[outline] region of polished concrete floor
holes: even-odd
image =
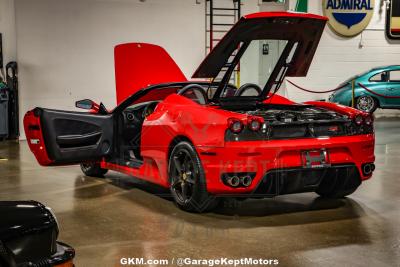
[[[78,166],[45,168],[39,166],[25,143],[0,143],[0,157],[8,160],[0,159],[0,200],[21,200],[32,199],[40,201],[53,208],[58,218],[61,230],[60,239],[72,245],[77,251],[76,266],[119,266],[120,257],[140,257],[155,259],[186,257],[199,258],[217,258],[221,257],[238,258],[246,257],[278,259],[282,266],[400,266],[400,121],[377,121],[376,164],[377,168],[372,179],[366,182],[352,196],[342,200],[324,200],[311,193],[285,196],[264,200],[252,200],[241,202],[227,201],[214,213],[192,214],[179,211],[170,200],[162,195],[162,191],[117,173],[109,173],[106,179],[96,179],[83,176]]]

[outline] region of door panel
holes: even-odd
[[[93,161],[100,160],[103,156],[107,156],[112,152],[113,140],[113,132],[114,124],[112,115],[101,115],[88,113],[64,111],[36,108],[33,112],[27,113],[24,123],[29,144],[31,148],[38,160],[42,165],[63,165],[74,164],[87,161]],[[48,157],[48,161],[40,162],[38,155],[34,150],[38,150],[36,146],[41,146],[43,142]],[[43,140],[34,139],[36,131],[40,131],[39,138],[41,135]],[[40,125],[35,125],[35,121],[32,116],[37,118],[36,123],[39,121]]]
[[[370,90],[380,95],[385,96],[387,95],[387,82],[369,82],[371,83],[362,84],[365,86]],[[388,105],[387,100],[386,98],[377,96],[373,94],[366,91],[365,89],[361,88],[361,91],[364,92],[362,95],[365,93],[367,95],[377,98],[381,107],[384,107]]]
[[[387,106],[392,107],[396,107],[400,106],[400,99],[396,97],[400,97],[400,82],[391,82],[387,84],[386,92],[385,95],[389,97],[385,99]],[[390,98],[391,97],[393,98]]]

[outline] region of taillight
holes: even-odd
[[[373,117],[372,115],[363,113],[365,114],[357,114],[353,119],[353,125],[354,125],[350,130],[350,134],[356,135],[361,134],[370,134],[374,132],[373,123],[374,118]]]
[[[261,120],[258,118],[251,118],[251,116],[248,120],[248,128],[252,131],[259,131],[261,129],[262,125],[262,120]]]
[[[244,126],[242,121],[238,119],[234,118],[230,118],[229,120],[228,118],[228,128],[229,128],[231,132],[236,133],[236,134],[241,132],[243,130]]]
[[[368,115],[364,117],[364,120],[365,124],[369,126],[373,124],[373,117],[370,115]]]
[[[361,126],[364,120],[362,115],[356,115],[354,119],[355,124],[359,126]]]

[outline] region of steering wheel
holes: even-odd
[[[142,113],[142,118],[145,119],[154,112],[155,109],[158,104],[158,102],[152,102],[145,106],[145,107]]]
[[[261,94],[262,90],[257,84],[249,83],[247,83],[243,85],[236,91],[235,96],[258,96]]]
[[[201,85],[195,84],[190,84],[192,85],[188,85],[181,89],[177,94],[185,97],[192,100],[197,103],[202,105],[207,104],[208,100],[207,96],[204,89]]]

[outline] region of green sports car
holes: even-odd
[[[355,96],[354,107],[363,111],[373,113],[377,108],[390,109],[400,109],[400,65],[392,65],[383,67],[375,68],[364,73],[349,79],[340,85],[341,89],[332,94],[329,98],[329,102],[337,103],[348,106],[352,106],[352,81],[355,80]]]

